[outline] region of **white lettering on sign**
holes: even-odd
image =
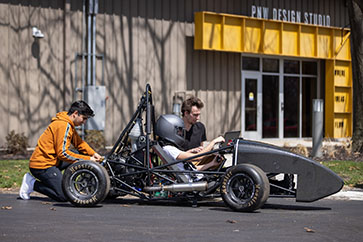
[[[272,8],[272,19],[275,20],[296,23],[302,23],[329,27],[331,22],[330,16],[316,13],[308,12],[304,12],[303,14],[303,22],[301,18],[302,16],[302,15],[301,11],[292,10],[284,9]],[[253,17],[263,19],[269,19],[269,8],[261,6],[252,5],[251,8],[251,17]]]
[[[252,5],[251,12],[251,16],[254,17],[268,19],[269,12],[269,8],[265,7],[258,6]]]

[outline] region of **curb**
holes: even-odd
[[[363,201],[363,189],[349,187],[345,185],[341,191],[326,198],[326,199],[339,200],[348,200]]]

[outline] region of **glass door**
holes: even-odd
[[[303,77],[302,80],[302,137],[312,137],[312,111],[313,113],[312,106],[313,100],[314,98],[315,100],[317,91],[316,90],[316,78],[307,77]]]
[[[285,59],[276,57],[262,57],[242,56],[242,69],[241,102],[242,106],[241,119],[241,131],[244,138],[258,140],[265,139],[288,138],[312,137],[312,99],[322,97],[321,86],[319,78],[319,62],[312,60]]]
[[[260,73],[248,73],[242,72],[242,111],[243,109],[242,116],[242,136],[248,139],[261,139],[262,135],[262,123],[261,119],[262,97],[262,86],[261,77]]]
[[[300,86],[299,77],[285,76],[284,79],[284,117],[284,123],[283,138],[295,138],[299,137],[299,131],[300,109]]]
[[[262,138],[279,138],[279,107],[281,106],[279,98],[279,76],[275,75],[263,75],[262,80],[262,105],[263,103],[262,110]]]

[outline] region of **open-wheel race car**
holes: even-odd
[[[253,211],[259,209],[269,197],[282,197],[295,198],[299,202],[312,202],[338,192],[343,186],[342,179],[326,167],[308,158],[292,153],[281,148],[259,142],[251,141],[238,138],[231,140],[228,144],[204,153],[183,160],[175,161],[166,154],[154,131],[155,119],[151,88],[146,84],[146,89],[140,100],[136,111],[111,150],[101,163],[89,161],[79,161],[73,164],[66,169],[63,176],[63,190],[69,201],[76,206],[93,206],[101,202],[107,197],[114,197],[130,195],[146,200],[177,200],[189,201],[195,206],[199,200],[221,197],[227,206],[236,211]],[[193,168],[190,161],[201,156],[216,156],[219,160],[219,166],[209,170],[200,171]],[[226,155],[233,159],[227,163]]]

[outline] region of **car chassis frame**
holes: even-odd
[[[196,155],[187,159],[175,161],[171,160],[164,152],[153,133],[155,118],[151,87],[147,84],[136,110],[109,153],[105,157],[101,164],[89,161],[80,161],[73,164],[65,171],[63,179],[63,191],[70,202],[77,206],[93,206],[103,201],[106,197],[113,198],[120,196],[129,195],[150,201],[155,200],[184,200],[191,201],[193,205],[197,206],[197,201],[213,197],[221,197],[228,207],[236,211],[253,211],[260,208],[266,201],[270,197],[296,198],[298,202],[311,202],[330,195],[339,191],[343,185],[342,179],[326,167],[310,159],[271,145],[239,138],[232,141],[225,147],[221,147],[205,153]],[[191,167],[190,161],[196,158],[211,155],[217,155],[220,160],[220,165],[215,170],[197,171]],[[227,153],[232,156],[232,166],[225,167]],[[131,139],[131,134],[135,129],[139,131],[138,137]],[[177,163],[183,163],[186,169],[182,170],[176,168]],[[275,179],[278,174],[283,174],[283,180]]]

